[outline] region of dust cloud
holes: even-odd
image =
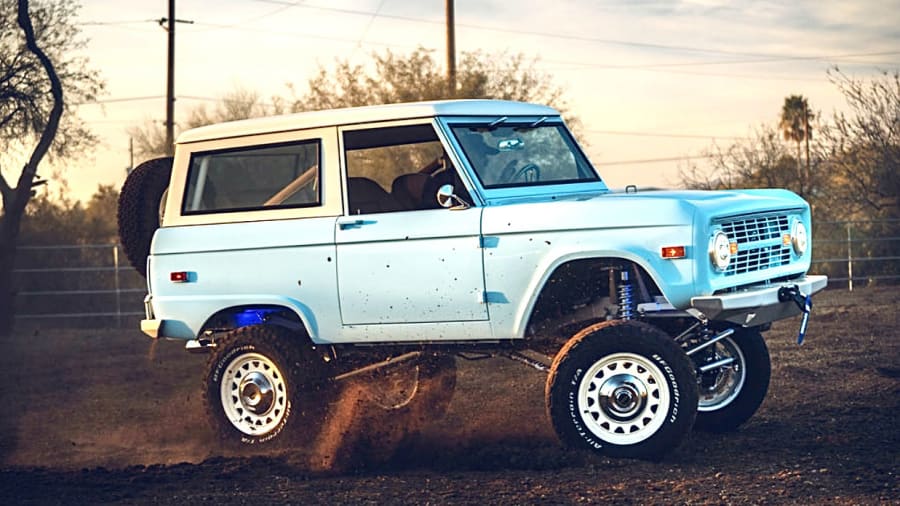
[[[473,450],[495,442],[544,440],[552,445],[556,442],[543,413],[543,376],[510,361],[469,362],[458,359],[452,373],[442,369],[423,373],[413,400],[386,408],[382,390],[391,383],[364,374],[341,382],[331,390],[327,409],[315,420],[304,420],[290,446],[256,447],[235,449],[222,445],[207,424],[201,397],[203,362],[207,357],[187,354],[173,343],[150,344],[141,338],[128,338],[102,331],[85,336],[77,331],[61,331],[43,335],[38,346],[26,343],[0,359],[0,363],[13,362],[31,382],[14,394],[8,389],[0,395],[9,415],[2,418],[4,437],[0,439],[0,464],[7,466],[35,466],[64,469],[166,465],[201,462],[218,457],[266,456],[283,459],[299,469],[331,473],[390,465],[412,466],[435,463],[435,459],[469,458]]]

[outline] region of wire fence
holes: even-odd
[[[22,246],[17,249],[17,260],[13,275],[17,326],[82,327],[88,328],[111,327],[136,328],[143,315],[143,298],[146,292],[146,281],[126,261],[119,244],[89,244],[85,245],[46,245]],[[829,275],[831,288],[847,288],[851,290],[875,284],[896,284],[900,278],[900,220],[848,221],[816,223],[813,234],[814,255],[811,272]]]
[[[13,289],[15,293],[15,317],[17,326],[80,327],[136,327],[143,314],[143,298],[146,292],[146,282],[126,260],[119,244],[87,244],[83,245],[56,245],[22,246],[17,248],[16,263],[13,273]]]
[[[900,278],[900,220],[858,220],[856,221],[826,221],[814,223],[813,240],[813,259],[811,272],[829,275],[829,286],[833,288],[844,287],[851,291],[855,288],[868,286],[874,284],[896,284]]]

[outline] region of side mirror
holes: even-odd
[[[454,192],[454,188],[452,184],[445,184],[438,188],[436,195],[436,198],[439,205],[444,208],[455,209],[468,209],[470,206],[457,196]]]

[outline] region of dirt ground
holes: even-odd
[[[716,435],[694,432],[679,449],[660,462],[610,460],[560,447],[543,410],[543,374],[504,359],[469,362],[458,359],[457,387],[446,418],[424,424],[420,436],[364,465],[351,454],[347,471],[314,472],[300,452],[250,456],[230,454],[217,446],[205,424],[200,398],[200,377],[205,357],[185,353],[178,343],[148,341],[137,332],[39,330],[19,333],[0,355],[4,384],[0,391],[0,504],[195,504],[203,502],[229,504],[323,503],[328,504],[530,504],[534,503],[695,504],[900,504],[900,346],[896,289],[887,287],[853,291],[833,290],[818,296],[806,343],[800,348],[794,342],[799,319],[779,323],[766,335],[774,365],[769,395],[757,415],[737,433]],[[372,428],[362,408],[352,414],[357,432]]]

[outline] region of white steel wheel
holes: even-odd
[[[731,364],[703,373],[698,373],[699,393],[698,411],[705,412],[720,410],[735,400],[742,391],[747,377],[746,360],[739,346],[730,338],[725,338],[713,345],[709,358],[709,363],[725,359],[735,359]]]
[[[203,396],[208,422],[222,443],[235,449],[259,445],[286,447],[315,436],[327,409],[330,389],[324,364],[312,352],[300,336],[290,330],[274,326],[254,325],[232,330],[217,339],[203,378]]]
[[[605,441],[617,445],[628,445],[640,442],[655,434],[663,424],[671,402],[671,396],[662,371],[646,358],[632,353],[617,353],[603,357],[587,370],[578,388],[578,408],[588,429]]]
[[[613,457],[658,459],[676,447],[691,429],[697,412],[697,388],[694,365],[682,349],[667,335],[657,328],[640,321],[605,321],[587,327],[571,338],[556,355],[548,376],[545,392],[548,413],[556,433],[564,444]]]
[[[266,435],[281,424],[289,407],[288,387],[285,382],[284,375],[277,365],[267,357],[258,353],[246,353],[235,356],[224,372],[220,385],[220,400],[226,417],[237,430],[247,435]]]

